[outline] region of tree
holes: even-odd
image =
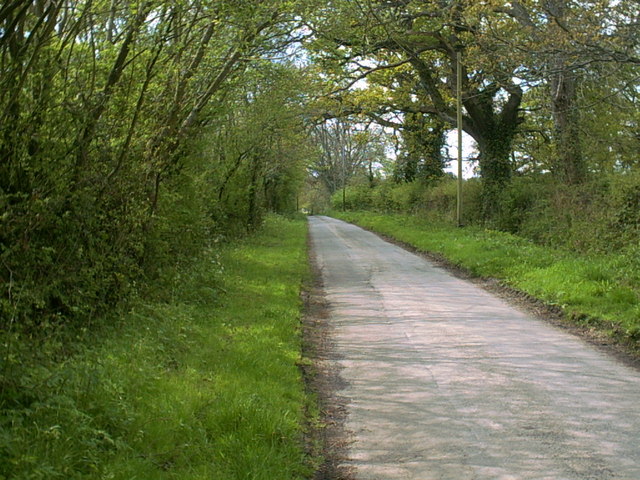
[[[394,177],[398,180],[409,182],[416,180],[429,181],[442,177],[444,174],[445,160],[442,154],[445,142],[445,127],[443,123],[424,114],[409,113],[405,115],[401,136],[403,141],[400,155],[396,162]]]
[[[487,32],[485,18],[491,11],[484,5],[471,5],[450,1],[429,3],[414,1],[387,1],[367,0],[354,2],[331,2],[338,12],[329,19],[318,19],[311,24],[317,40],[311,47],[320,63],[343,84],[341,94],[358,81],[366,78],[375,83],[375,73],[382,72],[389,76],[401,75],[403,80],[393,79],[391,84],[403,89],[408,74],[411,78],[410,89],[412,101],[407,104],[398,104],[391,101],[384,112],[421,113],[431,115],[450,125],[455,125],[455,107],[456,63],[458,51],[463,54],[464,64],[462,69],[463,101],[465,109],[463,127],[477,142],[480,155],[479,162],[485,188],[485,208],[488,215],[496,208],[501,191],[510,178],[512,169],[510,157],[512,143],[522,119],[520,108],[523,91],[515,80],[519,64],[501,51],[481,51],[483,62],[475,61],[476,53],[484,47],[483,40]]]
[[[224,115],[218,117],[214,131],[203,140],[206,146],[205,155],[212,158],[212,164],[208,168],[208,180],[216,194],[211,206],[212,214],[217,222],[230,228],[239,227],[250,230],[260,226],[264,211],[289,212],[296,210],[296,196],[304,181],[305,166],[313,151],[304,125],[305,117],[301,100],[306,89],[305,74],[294,66],[265,63],[248,69],[243,78],[243,83],[228,100]]]
[[[0,278],[3,288],[1,311],[4,325],[64,324],[71,319],[87,322],[102,309],[119,303],[133,293],[138,283],[176,250],[165,234],[167,205],[159,212],[163,189],[169,199],[185,198],[192,194],[170,189],[204,188],[206,182],[181,180],[203,134],[225,116],[226,98],[236,98],[247,72],[255,63],[272,63],[273,55],[286,55],[304,4],[274,0],[254,2],[187,0],[183,2],[104,0],[67,0],[56,2],[33,0],[10,0],[0,6]],[[271,206],[278,204],[280,195],[290,195],[279,180],[288,167],[269,170]],[[254,186],[257,191],[264,171],[256,169]],[[271,156],[278,148],[264,148]],[[259,222],[257,202],[254,221]]]
[[[516,19],[525,34],[509,37],[501,36],[499,42],[511,45],[514,50],[528,53],[523,59],[523,75],[533,84],[544,85],[548,90],[548,100],[553,122],[552,136],[555,144],[555,160],[551,165],[552,170],[560,181],[569,184],[578,184],[586,179],[588,167],[583,150],[584,139],[580,109],[581,105],[579,95],[581,80],[585,75],[592,76],[597,69],[596,64],[606,64],[616,70],[621,63],[637,63],[638,35],[631,34],[630,26],[637,22],[640,9],[629,1],[615,2],[570,2],[566,0],[550,0],[543,2],[514,1],[507,7],[503,5],[497,6],[494,21],[499,21],[501,13]]]
[[[384,156],[384,143],[382,133],[369,126],[342,118],[327,121],[314,127],[311,132],[312,139],[317,143],[319,150],[317,157],[310,167],[311,173],[323,183],[331,195],[346,186],[351,178],[364,169],[366,170],[370,181],[373,181],[373,165]]]

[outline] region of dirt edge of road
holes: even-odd
[[[640,370],[640,352],[639,345],[626,339],[616,326],[597,319],[591,319],[594,325],[582,325],[578,322],[587,318],[573,319],[564,312],[561,307],[549,304],[527,293],[510,286],[494,278],[479,277],[468,270],[453,263],[440,254],[420,250],[412,245],[368,229],[360,227],[387,241],[430,261],[435,265],[447,271],[458,278],[467,280],[504,300],[512,306],[538,319],[563,330],[583,340],[628,366]],[[612,330],[613,335],[609,335],[603,331],[605,325]]]
[[[302,370],[307,391],[316,397],[319,414],[317,423],[308,425],[306,442],[308,450],[312,456],[320,456],[320,464],[314,473],[313,480],[354,480],[354,470],[345,465],[348,459],[349,446],[352,442],[352,434],[345,429],[348,399],[338,394],[346,385],[340,374],[340,368],[333,344],[332,325],[328,322],[329,308],[324,291],[321,272],[315,258],[310,238],[308,238],[309,263],[312,271],[312,279],[303,289],[304,314],[302,320],[303,344],[303,355]]]

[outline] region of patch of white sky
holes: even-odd
[[[478,152],[475,140],[463,130],[462,135],[462,177],[466,179],[477,176],[477,170],[478,166],[477,161]],[[444,172],[450,173],[457,177],[458,171],[458,136],[457,129],[450,129],[445,136],[445,145],[443,155],[449,160]]]

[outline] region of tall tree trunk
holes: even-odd
[[[416,179],[427,181],[444,176],[445,161],[442,154],[442,149],[445,143],[445,123],[440,119],[427,116],[421,113],[412,113],[405,116],[402,133],[405,153],[397,163],[395,175],[397,180],[410,182]]]
[[[483,185],[482,200],[483,218],[489,219],[495,216],[499,209],[503,191],[510,181],[512,174],[512,165],[510,157],[513,139],[515,135],[515,129],[507,129],[495,128],[478,139],[480,173],[482,177]]]
[[[486,220],[493,217],[498,211],[502,194],[512,175],[511,150],[521,120],[519,109],[522,97],[522,90],[516,86],[511,86],[509,93],[509,98],[500,112],[494,112],[493,98],[496,92],[491,88],[481,91],[471,92],[463,97],[464,105],[467,111],[467,115],[463,117],[464,130],[476,140],[478,146],[480,171],[483,183],[483,214]]]
[[[571,69],[567,56],[564,52],[560,51],[552,56],[549,66],[550,72],[549,81],[552,113],[554,122],[554,134],[556,146],[557,161],[554,169],[557,176],[564,182],[568,184],[575,184],[580,183],[586,178],[586,167],[582,153],[580,139],[579,114],[577,104],[577,88],[578,78],[576,72]],[[550,30],[552,35],[562,38],[566,35],[566,22],[568,5],[566,0],[547,0],[545,6],[550,19]]]
[[[577,93],[578,75],[570,68],[568,59],[562,45],[562,39],[566,38],[568,29],[566,23],[568,4],[567,0],[546,0],[543,5],[548,20],[544,26],[537,25],[529,8],[519,1],[515,0],[511,2],[511,9],[503,10],[526,27],[535,41],[544,45],[549,37],[556,41],[547,61],[547,79],[549,84],[552,114],[554,125],[554,136],[556,147],[556,157],[553,168],[553,174],[566,184],[576,184],[585,180],[587,170],[581,147],[579,111],[577,105]]]
[[[578,80],[577,75],[568,68],[562,56],[558,55],[555,59],[550,77],[551,103],[554,125],[554,133],[557,155],[554,167],[554,174],[566,184],[577,184],[583,182],[586,177],[586,166],[582,152],[580,136],[580,130],[579,111],[577,105],[577,86]]]

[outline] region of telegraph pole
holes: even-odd
[[[462,96],[461,98],[462,80],[461,53],[459,50],[457,53],[456,78],[457,114],[457,141],[458,151],[457,158],[458,162],[457,171],[457,226],[462,227],[462,185],[463,181],[462,174],[463,171],[462,166]]]

